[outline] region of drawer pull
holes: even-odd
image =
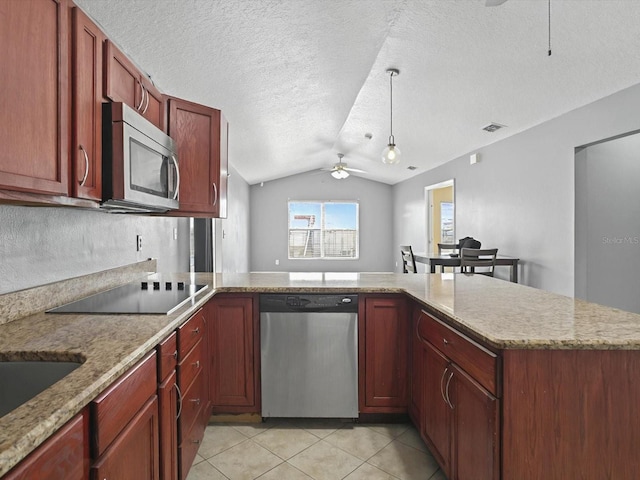
[[[189,401],[196,404],[198,406],[199,406],[201,402],[200,398],[196,398],[198,399],[190,399]]]
[[[194,363],[193,362],[193,367],[194,365],[196,369],[199,369],[200,367],[200,362],[199,360],[197,361]]]
[[[192,440],[192,443],[196,444],[200,444],[201,442],[201,440]]]
[[[173,358],[177,360],[178,356],[178,351],[176,351],[178,350],[174,351],[173,355],[171,356],[175,357]]]
[[[448,345],[449,343],[447,339],[445,338],[443,338],[443,343],[444,345]]]
[[[199,334],[200,332],[200,330],[198,326],[197,328],[196,328],[191,332],[195,335]]]

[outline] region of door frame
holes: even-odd
[[[454,188],[453,189],[454,216],[453,220],[454,236],[455,239],[456,225],[456,197],[455,178],[454,178],[434,184],[425,187],[425,251],[428,253],[437,253],[437,248],[433,239],[433,222],[434,218],[433,209],[433,190],[450,187]]]

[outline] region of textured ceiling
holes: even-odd
[[[551,35],[553,55],[548,57],[548,0],[510,0],[498,7],[488,7],[480,0],[75,0],[154,81],[163,92],[222,109],[230,123],[230,163],[251,184],[333,165],[341,151],[348,166],[368,171],[366,178],[393,184],[639,82],[640,78],[640,0],[552,0]],[[393,81],[394,135],[403,156],[400,165],[383,165],[379,158],[389,136],[389,66],[401,69]],[[491,134],[480,129],[493,121],[508,127]]]

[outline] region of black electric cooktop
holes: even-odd
[[[196,295],[206,289],[208,285],[200,285],[181,282],[173,282],[146,281],[128,284],[95,294],[70,303],[49,310],[45,313],[84,313],[107,314],[170,314],[189,302],[193,302]]]

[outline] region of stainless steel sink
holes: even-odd
[[[41,361],[0,361],[0,418],[29,400],[79,367],[82,362],[60,361]]]

